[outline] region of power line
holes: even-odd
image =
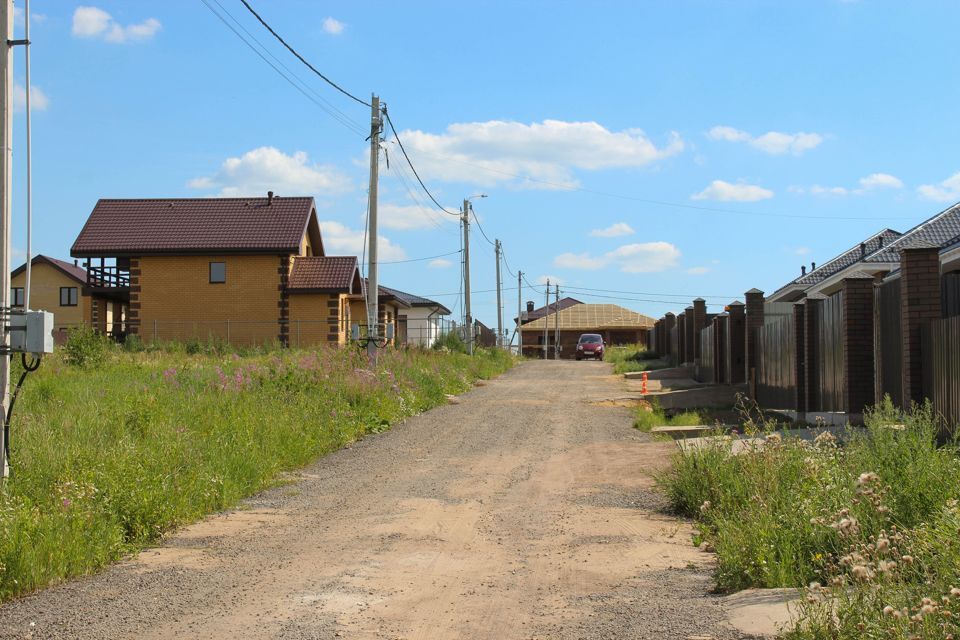
[[[400,139],[387,109],[384,107],[383,112],[398,145],[406,161],[423,190],[437,207],[442,211],[450,215],[458,216],[460,214],[448,210],[440,204],[427,187],[416,170]]]
[[[379,261],[378,264],[395,264],[417,262],[441,258],[454,255],[461,254],[460,250],[451,252],[419,258],[390,261]]]
[[[495,243],[491,241],[484,231],[476,214],[471,208],[471,210],[477,227],[480,231],[483,237],[491,246],[495,246]]]
[[[611,290],[595,288],[579,287],[568,285],[563,288],[567,290],[581,290],[591,292],[614,293],[633,295],[648,295],[670,297],[677,297],[693,299],[698,297],[705,298],[718,298],[727,299],[734,298],[737,296],[717,295],[702,295],[678,294],[655,292],[642,292],[618,290]]]
[[[245,7],[278,41],[315,74],[322,79],[328,84],[343,94],[355,101],[365,106],[372,107],[370,103],[355,96],[336,83],[318,70],[280,36],[253,8],[247,0],[240,0]]]

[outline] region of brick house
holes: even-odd
[[[349,340],[353,300],[361,286],[356,256],[326,256],[313,197],[275,197],[272,192],[261,198],[100,199],[70,250],[73,257],[84,259],[85,295],[106,300],[126,311],[126,332],[141,336],[144,341],[218,338],[241,344],[256,344],[276,341],[284,345],[319,342],[342,344]],[[99,307],[92,305],[87,320],[92,326],[102,326]]]
[[[635,344],[648,344],[648,335],[654,325],[654,319],[615,304],[587,304],[581,303],[562,308],[557,312],[552,312],[520,326],[522,355],[534,357],[542,357],[545,339],[552,357],[552,348],[556,343],[555,329],[559,324],[561,358],[574,358],[576,353],[576,345],[582,333],[593,333],[602,335],[606,343],[612,345]]]
[[[401,343],[426,347],[431,347],[442,334],[444,317],[450,315],[451,311],[447,307],[436,301],[388,287],[380,286],[381,292],[393,296],[399,301],[408,304],[406,308],[397,310],[397,338]]]
[[[114,314],[112,308],[102,299],[95,299],[86,292],[87,277],[86,270],[75,263],[67,262],[43,255],[38,255],[31,260],[31,305],[33,309],[54,312],[56,339],[61,342],[70,328],[81,326],[90,321],[92,305],[102,305],[98,316],[100,323],[98,329],[103,332],[121,330],[123,320],[122,313]],[[22,307],[24,303],[26,262],[11,272],[11,306]]]

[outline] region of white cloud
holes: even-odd
[[[412,230],[436,228],[445,224],[458,223],[458,217],[434,211],[418,205],[402,205],[386,203],[380,203],[378,207],[378,216],[379,224],[386,228],[398,230]]]
[[[898,178],[890,174],[884,173],[874,173],[859,179],[860,188],[867,190],[881,188],[890,188],[899,189],[904,187],[903,182]]]
[[[39,86],[33,85],[30,92],[31,96],[31,107],[32,111],[45,111],[49,106],[50,102],[48,97]],[[23,84],[15,83],[13,90],[13,104],[14,112],[21,112],[26,110],[26,90]]]
[[[75,37],[84,38],[95,38],[114,43],[122,43],[149,40],[163,27],[157,19],[151,17],[139,23],[124,25],[117,22],[109,13],[99,8],[91,6],[79,6],[75,11],[73,17],[72,32]]]
[[[451,261],[444,258],[437,258],[432,260],[428,263],[428,267],[436,269],[449,268],[454,264]]]
[[[815,184],[809,188],[809,193],[816,196],[846,196],[851,192],[847,189],[839,186],[831,187],[826,187]]]
[[[239,157],[232,157],[225,160],[213,176],[196,178],[188,183],[189,187],[206,190],[219,189],[220,196],[263,196],[269,189],[281,196],[286,195],[295,196],[339,193],[349,190],[351,186],[348,178],[331,166],[310,164],[307,154],[301,151],[288,155],[273,147],[264,146],[251,150]]]
[[[710,272],[710,268],[703,266],[699,266],[697,267],[693,267],[686,270],[686,273],[692,275],[702,275],[706,274]]]
[[[617,237],[634,234],[635,230],[626,223],[622,222],[618,222],[608,227],[601,229],[595,229],[590,232],[590,236],[596,237],[609,238]]]
[[[839,186],[828,187],[817,184],[808,187],[791,186],[788,190],[793,193],[800,194],[810,194],[816,196],[834,196],[841,197],[849,195],[863,195],[879,189],[899,189],[904,187],[903,182],[895,176],[885,173],[874,173],[858,179],[859,188],[850,188]]]
[[[342,34],[346,26],[344,23],[332,17],[326,17],[322,23],[322,27],[325,32],[332,35],[338,35]]]
[[[799,256],[807,255],[811,252],[811,248],[804,246],[794,248],[793,253]]]
[[[818,146],[824,140],[820,134],[803,132],[789,133],[771,131],[759,136],[754,136],[750,133],[727,126],[715,126],[707,134],[710,139],[745,143],[759,150],[772,155],[782,155],[788,153],[799,155]]]
[[[23,8],[17,5],[14,9],[14,19],[17,29],[23,29],[25,24],[25,13]],[[40,24],[45,22],[48,17],[46,14],[31,12],[31,24]]]
[[[537,278],[535,282],[539,285],[545,285],[549,282],[550,286],[552,287],[556,285],[564,285],[564,280],[558,276],[552,275],[542,275]],[[551,302],[552,304],[552,297]]]
[[[917,190],[920,196],[926,199],[941,202],[955,202],[960,200],[960,171],[939,183],[935,185],[921,185]]]
[[[361,256],[364,251],[365,234],[363,229],[357,230],[348,227],[336,221],[321,221],[320,225],[323,239],[324,248],[329,255],[352,255]],[[383,261],[405,260],[407,256],[404,250],[383,236],[378,235],[378,260]]]
[[[733,184],[722,180],[714,180],[706,189],[690,197],[695,200],[706,200],[729,201],[750,202],[768,199],[774,197],[774,192],[759,186],[742,183]]]
[[[570,253],[561,254],[554,259],[554,265],[558,267],[574,269],[596,270],[610,266],[614,266],[627,273],[642,273],[662,271],[676,265],[681,255],[680,251],[670,243],[659,241],[658,242],[638,243],[623,245],[614,250],[599,256],[593,256],[587,253],[574,254]]]
[[[526,124],[508,121],[494,121],[451,124],[441,135],[415,130],[401,132],[401,137],[425,179],[469,183],[487,187],[502,183],[520,188],[543,189],[567,188],[578,185],[573,171],[642,167],[679,153],[685,148],[678,134],[672,133],[664,146],[658,147],[639,129],[609,130],[595,122],[574,122],[546,120],[539,123]]]

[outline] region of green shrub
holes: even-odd
[[[614,374],[621,374],[629,372],[654,370],[668,366],[667,362],[658,358],[655,354],[647,351],[644,345],[633,345],[631,346],[612,346],[607,349],[604,358],[614,364]]]
[[[464,340],[462,339],[457,331],[449,331],[438,338],[433,344],[433,348],[437,350],[443,350],[445,349],[453,352],[466,353],[467,349]]]
[[[113,345],[106,337],[88,327],[78,327],[70,331],[66,342],[63,347],[64,358],[67,363],[81,368],[98,366],[105,361],[108,351]]]
[[[655,399],[650,403],[650,407],[640,407],[636,410],[634,426],[641,431],[648,432],[655,426],[693,426],[704,425],[706,418],[702,413],[696,410],[687,410],[668,416]]]
[[[131,353],[137,353],[145,351],[146,347],[139,335],[135,334],[129,334],[124,338],[123,347],[124,351]]]

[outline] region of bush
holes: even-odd
[[[650,402],[650,407],[640,407],[636,410],[636,414],[634,426],[641,431],[649,432],[653,426],[694,426],[703,425],[706,417],[700,412],[693,409],[683,411],[668,417],[656,399]]]
[[[109,350],[113,345],[106,337],[88,327],[79,327],[70,331],[66,342],[63,348],[64,354],[64,359],[67,363],[81,368],[98,366],[103,363]]]
[[[129,334],[124,338],[123,347],[124,351],[131,353],[139,353],[145,351],[146,347],[139,335],[135,334]]]
[[[438,338],[433,344],[433,348],[437,350],[441,350],[445,349],[453,352],[466,353],[467,349],[466,344],[457,331],[449,331]]]

